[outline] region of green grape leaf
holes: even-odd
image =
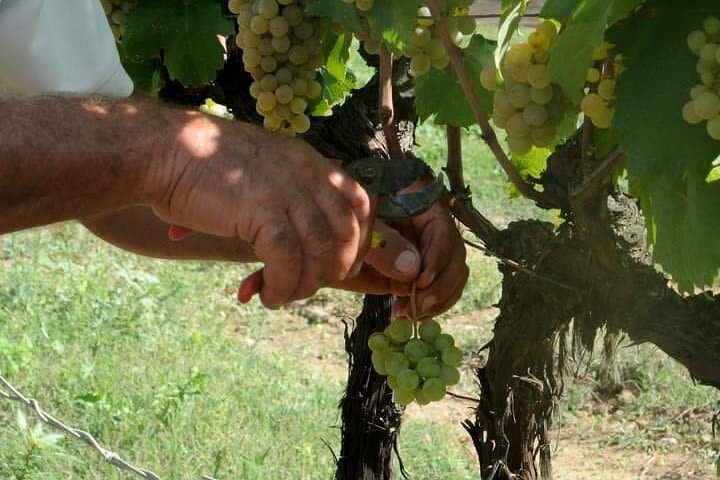
[[[118,48],[123,66],[126,71],[132,80],[136,91],[141,91],[155,97],[159,94],[160,90],[165,86],[165,82],[162,72],[162,64],[159,58],[139,59],[129,57],[125,51],[124,43],[119,43]]]
[[[618,21],[628,17],[638,6],[642,4],[644,0],[613,0],[609,15],[608,24],[613,26]]]
[[[634,184],[633,191],[639,192],[644,212],[648,219],[650,236],[654,241],[654,260],[673,276],[682,290],[691,291],[694,285],[701,287],[711,285],[716,277],[720,268],[720,247],[717,240],[720,236],[720,218],[717,214],[720,209],[720,184],[706,182],[707,170],[691,169],[681,175],[670,173],[664,173]]]
[[[215,79],[216,73],[223,65],[223,49],[217,37],[219,35],[230,35],[234,33],[233,23],[222,16],[221,5],[215,0],[195,0],[191,2],[169,2],[165,0],[145,0],[137,5],[128,15],[128,26],[123,38],[124,47],[128,56],[134,61],[156,57],[161,53],[171,79],[177,80],[186,86],[208,84]]]
[[[595,48],[600,46],[604,38],[611,2],[604,0],[584,0],[568,21],[565,28],[558,37],[550,52],[549,71],[552,81],[561,87],[566,95],[573,103],[578,104],[582,98],[587,72],[592,62],[592,53]]]
[[[613,29],[610,40],[627,60],[628,68],[618,79],[616,91],[617,103],[614,122],[618,140],[628,154],[627,169],[631,180],[639,180],[653,176],[658,173],[673,173],[678,175],[688,168],[707,168],[720,152],[720,143],[711,139],[705,129],[705,124],[691,125],[685,122],[681,114],[682,107],[689,99],[689,89],[700,82],[695,66],[697,59],[689,50],[685,41],[688,32],[701,26],[704,18],[713,12],[720,15],[720,7],[710,8],[704,0],[691,0],[680,10],[674,0],[655,1],[651,12],[641,11],[628,21],[623,22]]]
[[[501,65],[502,59],[510,46],[512,38],[516,32],[523,17],[529,0],[517,1],[510,9],[511,4],[503,5],[503,13],[498,33],[497,47],[495,51],[495,64],[499,71]]]
[[[417,78],[415,91],[417,112],[421,119],[426,119],[434,115],[435,123],[443,125],[450,124],[461,127],[469,126],[475,124],[476,120],[462,89],[456,78],[446,70],[440,71],[433,68],[429,73]],[[484,111],[489,114],[492,110],[493,94],[483,88],[480,83],[480,72],[484,66],[492,65],[493,59],[494,42],[487,40],[479,35],[475,35],[467,48],[463,50],[463,58],[474,90]]]
[[[542,173],[547,167],[547,160],[551,153],[551,149],[534,147],[527,154],[521,155],[512,155],[510,158],[511,163],[515,166],[518,172],[526,180],[539,179]],[[509,193],[512,198],[520,196],[520,193],[512,183],[508,182]]]
[[[417,20],[417,10],[423,4],[423,0],[384,0],[375,2],[373,8],[365,14],[369,22],[371,31],[377,36],[381,38],[392,48],[398,51],[402,50],[409,40],[410,35]]]
[[[541,17],[548,18],[553,18],[562,21],[568,18],[580,3],[582,3],[582,0],[547,0],[543,6],[540,13]]]
[[[355,5],[336,0],[315,0],[305,6],[305,11],[307,15],[315,16],[329,19],[341,25],[346,29],[355,32],[361,30],[361,24],[359,15]]]
[[[326,42],[326,62],[319,70],[323,86],[321,98],[312,105],[311,115],[316,116],[327,115],[335,104],[342,102],[354,88],[356,84],[355,76],[348,69],[348,63],[353,36],[349,33],[335,37]]]

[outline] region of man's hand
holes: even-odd
[[[417,314],[419,319],[435,316],[448,310],[460,299],[468,278],[469,270],[466,264],[466,248],[453,220],[446,203],[441,199],[426,212],[411,219],[412,229],[419,240],[422,259],[422,267],[416,282],[416,300]],[[409,295],[396,301],[394,308],[396,315],[412,315]]]
[[[187,119],[156,183],[158,195],[151,206],[161,220],[205,233],[242,239],[253,245],[257,259],[265,264],[261,300],[266,306],[273,307],[313,295],[320,286],[340,282],[357,273],[368,248],[372,223],[369,198],[361,186],[302,141],[272,133],[250,125],[220,121],[200,115],[187,114]]]

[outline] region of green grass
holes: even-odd
[[[271,313],[253,304],[241,307],[234,302],[232,291],[251,267],[226,264],[180,263],[155,261],[120,252],[93,238],[79,226],[70,224],[4,236],[0,241],[0,371],[50,411],[97,436],[105,445],[167,479],[197,479],[202,472],[223,479],[332,479],[333,459],[327,445],[338,450],[338,404],[344,382],[316,366],[318,345],[336,355],[336,368],[342,371],[342,330],[331,330],[331,337],[313,337],[321,326],[302,323],[303,332],[288,332],[287,315],[297,313],[293,308]],[[620,359],[627,379],[633,380],[632,397],[624,404],[620,427],[641,419],[674,435],[695,435],[710,432],[675,418],[688,408],[707,411],[720,397],[711,389],[692,387],[684,371],[651,348],[624,349]],[[72,439],[45,437],[33,429],[37,420],[27,412],[27,429],[18,417],[18,405],[0,399],[0,479],[129,479],[100,461],[95,454]],[[476,479],[476,463],[470,447],[458,439],[457,428],[430,417],[408,417],[401,432],[400,450],[413,479]],[[477,206],[500,226],[519,218],[545,215],[522,199],[508,200],[505,179],[474,132],[466,137],[467,174]],[[462,301],[445,316],[451,329],[455,315],[489,308],[497,300],[500,279],[494,261],[474,252],[469,259],[473,275]],[[579,382],[571,386],[558,423],[583,431],[608,421],[610,413],[598,410],[591,384]],[[426,125],[420,128],[420,154],[438,168],[445,153],[440,131]],[[358,312],[358,296],[324,290],[315,301],[329,305],[339,319]],[[605,439],[605,444],[655,449],[654,436],[621,427]],[[473,348],[489,339],[491,323],[463,326],[454,332],[464,347]],[[689,451],[707,463],[717,452],[710,442],[697,440]],[[286,345],[281,338],[301,334],[300,347]],[[466,376],[461,388],[472,392],[472,379]]]

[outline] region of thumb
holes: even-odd
[[[371,248],[364,261],[386,277],[402,282],[406,282],[414,280],[420,272],[421,266],[421,256],[416,247],[396,230],[381,221],[376,221],[375,230],[380,234],[382,241],[378,247]]]

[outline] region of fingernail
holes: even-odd
[[[399,254],[394,263],[394,268],[399,272],[405,273],[409,273],[413,271],[417,266],[419,262],[419,257],[414,251],[406,250]]]
[[[363,264],[363,262],[359,262],[355,265],[354,265],[348,273],[348,276],[352,278],[353,277],[357,276],[360,272],[362,268]]]
[[[436,297],[431,295],[431,296],[426,297],[423,301],[421,307],[421,312],[423,313],[427,313],[437,302],[437,301]]]
[[[422,288],[425,288],[432,284],[435,279],[437,275],[437,272],[433,271],[431,271],[431,272],[425,275],[425,278],[421,278],[419,282]]]

